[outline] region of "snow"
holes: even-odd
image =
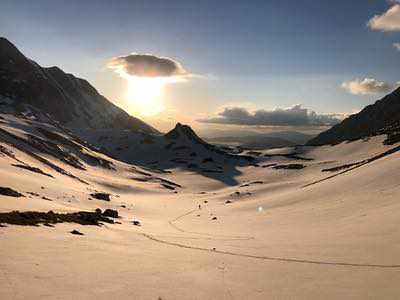
[[[15,162],[11,157],[0,154],[0,186],[10,187],[28,196],[23,198],[0,197],[0,212],[21,210],[69,212],[110,208],[118,210],[121,224],[109,224],[99,227],[63,223],[51,228],[41,226],[37,227],[9,226],[0,229],[0,299],[110,299],[283,299],[396,299],[400,292],[400,258],[400,236],[398,226],[400,206],[399,151],[387,156],[316,184],[304,186],[337,173],[326,174],[322,169],[363,160],[400,145],[384,146],[384,136],[331,146],[268,150],[262,154],[287,154],[296,151],[312,161],[294,161],[307,166],[301,170],[277,170],[224,161],[224,155],[212,154],[214,165],[223,165],[223,173],[214,175],[168,164],[170,173],[160,173],[143,163],[134,165],[116,160],[87,148],[83,150],[113,162],[115,171],[85,164],[86,170],[79,170],[49,155],[44,155],[48,160],[85,181],[88,185],[55,171],[33,157],[2,140],[0,134],[0,144],[13,152],[18,159],[51,174],[52,178],[12,166]],[[103,135],[111,137],[103,143],[109,148],[126,144],[130,148],[121,152],[126,161],[137,162],[171,158],[175,152],[167,153],[164,147],[168,143],[163,136],[154,136],[154,144],[142,144],[144,135],[125,132],[117,134],[88,132],[85,139],[93,142]],[[0,115],[5,119],[0,127],[24,139],[28,133],[38,135],[35,121]],[[260,156],[258,164],[295,162],[290,158],[278,156],[268,157]],[[111,201],[89,200],[89,194],[96,190],[111,193]],[[198,163],[211,154],[203,146],[183,141],[184,145],[194,147],[199,154]],[[183,185],[174,191],[162,188],[158,177]],[[49,125],[46,129],[58,132],[68,139],[68,135]],[[69,233],[74,228],[85,235],[76,236]],[[134,219],[142,222],[140,227],[131,224]],[[31,196],[26,192],[34,192],[41,196]],[[54,201],[43,200],[42,195]],[[132,180],[134,176],[144,181]]]

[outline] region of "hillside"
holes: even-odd
[[[0,112],[22,113],[26,115],[30,115],[47,122],[56,121],[71,128],[87,128],[98,129],[109,128],[138,131],[149,133],[158,133],[155,129],[138,119],[131,116],[98,93],[96,89],[85,80],[63,72],[60,68],[56,67],[43,68],[33,61],[27,58],[10,42],[4,38],[0,38]]]
[[[366,107],[359,113],[352,115],[333,127],[307,142],[307,145],[315,146],[329,144],[336,144],[345,141],[350,141],[359,139],[379,134],[383,132],[390,135],[396,134],[397,131],[400,131],[396,125],[400,120],[400,87],[393,92],[375,103]]]
[[[0,114],[0,135],[0,294],[1,299],[71,298],[78,299],[195,299],[243,299],[293,298],[308,299],[366,299],[397,299],[400,274],[398,220],[400,187],[398,183],[399,145],[389,146],[382,143],[385,137],[378,136],[366,141],[319,147],[301,147],[259,151],[255,156],[253,164],[234,165],[225,155],[216,153],[205,162],[198,159],[213,152],[187,126],[179,125],[166,136],[159,136],[156,145],[171,145],[169,150],[160,148],[164,158],[178,156],[200,160],[199,167],[217,172],[209,173],[185,167],[186,163],[165,161],[168,169],[158,171],[143,166],[125,164],[97,152],[84,142],[58,127],[24,118]],[[317,281],[319,288],[304,288]],[[197,149],[197,157],[190,157],[192,149]]]

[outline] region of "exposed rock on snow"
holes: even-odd
[[[0,195],[2,195],[12,197],[23,197],[23,194],[20,193],[10,188],[6,187],[0,187]]]
[[[0,212],[0,224],[24,225],[25,226],[35,226],[46,223],[52,224],[63,223],[76,223],[82,225],[96,225],[98,226],[102,224],[101,222],[108,223],[114,223],[114,221],[102,215],[95,212],[80,211],[73,213],[56,213],[52,211],[44,212],[29,211],[25,212],[14,211],[10,212]]]
[[[89,194],[94,198],[99,200],[110,201],[111,201],[110,194],[106,193],[98,192],[94,193]]]
[[[274,169],[290,169],[297,170],[305,168],[306,167],[302,164],[286,164],[284,165],[278,165],[271,167]]]

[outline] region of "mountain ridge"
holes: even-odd
[[[362,110],[359,113],[351,115],[340,123],[321,133],[316,137],[308,141],[305,145],[313,146],[317,146],[329,144],[336,144],[345,141],[350,141],[384,133],[391,134],[394,129],[398,127],[393,125],[400,121],[400,87],[395,90],[373,104],[367,106]],[[393,130],[388,129],[393,127]]]
[[[53,119],[70,128],[76,127],[125,129],[150,133],[159,133],[156,129],[137,118],[133,117],[100,94],[87,80],[76,77],[72,74],[66,73],[58,67],[42,67],[19,51],[17,47],[5,38],[0,36],[0,108],[11,107],[18,113],[27,111],[31,106],[48,115]]]

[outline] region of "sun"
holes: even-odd
[[[128,103],[130,111],[144,117],[153,116],[163,111],[162,96],[164,88],[166,84],[166,80],[162,78],[138,77],[129,77],[128,92]]]

